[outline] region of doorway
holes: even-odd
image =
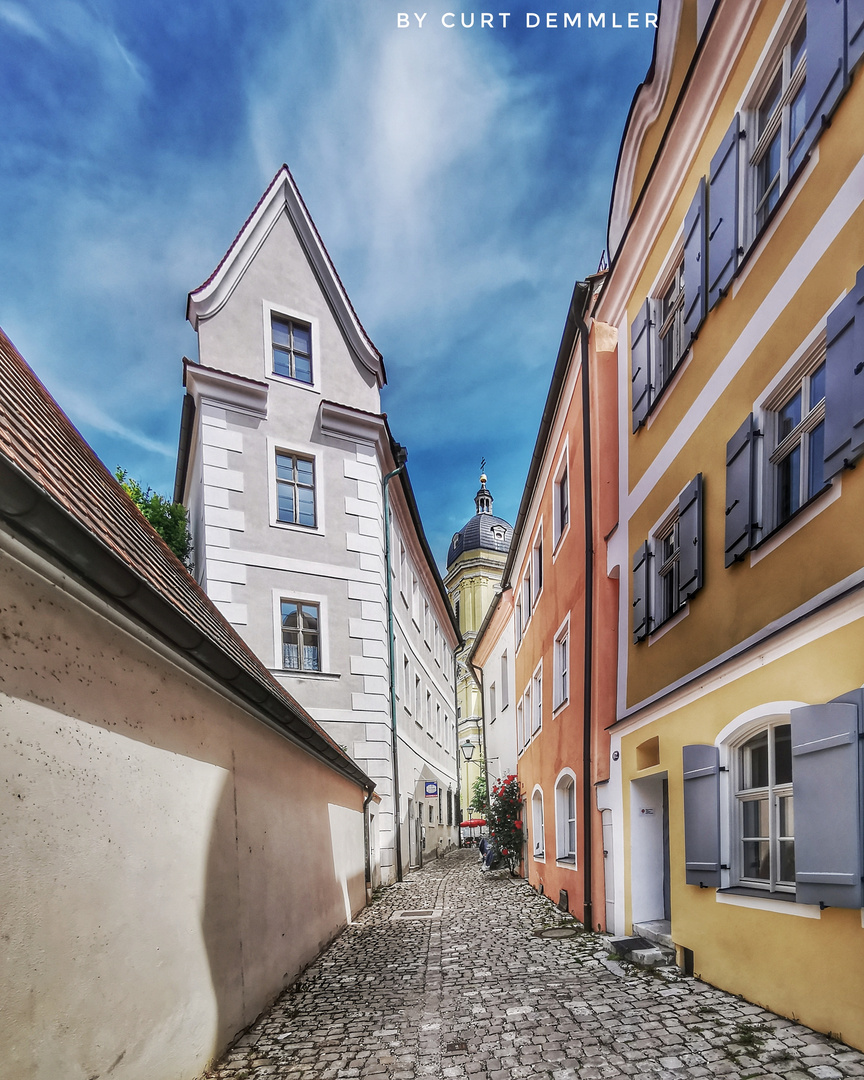
[[[671,921],[671,906],[668,801],[668,778],[666,772],[631,781],[631,914],[633,924]]]

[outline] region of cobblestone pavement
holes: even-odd
[[[256,1022],[206,1077],[222,1080],[326,1080],[330,1078],[515,1080],[538,1077],[550,1080],[605,1080],[644,1075],[653,1080],[679,1080],[716,1075],[728,1080],[828,1080],[864,1076],[864,1054],[670,969],[658,975],[610,960],[606,939],[588,932],[561,938],[537,937],[538,930],[578,926],[525,883],[502,872],[481,873],[475,853],[454,852],[386,890],[275,1005]],[[399,913],[435,909],[440,918],[401,918]]]

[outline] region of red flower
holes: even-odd
[[[502,850],[502,854],[504,855],[508,855],[509,853],[508,849],[507,848],[503,848]]]
[[[515,829],[521,830],[523,826],[523,825],[522,821],[517,819],[513,823]]]

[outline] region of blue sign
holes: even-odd
[[[438,797],[438,785],[437,781],[425,781],[425,793],[426,797]]]

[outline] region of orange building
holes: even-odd
[[[524,792],[527,839],[522,871],[529,881],[590,926],[604,928],[607,920],[603,833],[603,789],[608,776],[608,724],[614,720],[618,587],[606,573],[605,540],[615,528],[617,499],[615,332],[599,323],[587,326],[599,279],[576,284],[513,533],[501,589],[512,589],[512,619],[490,618],[475,646],[473,660],[481,665],[486,694],[500,672],[481,663],[497,656],[496,640],[513,627],[513,699],[508,723],[515,726],[518,775]],[[483,700],[487,718],[501,704]]]

